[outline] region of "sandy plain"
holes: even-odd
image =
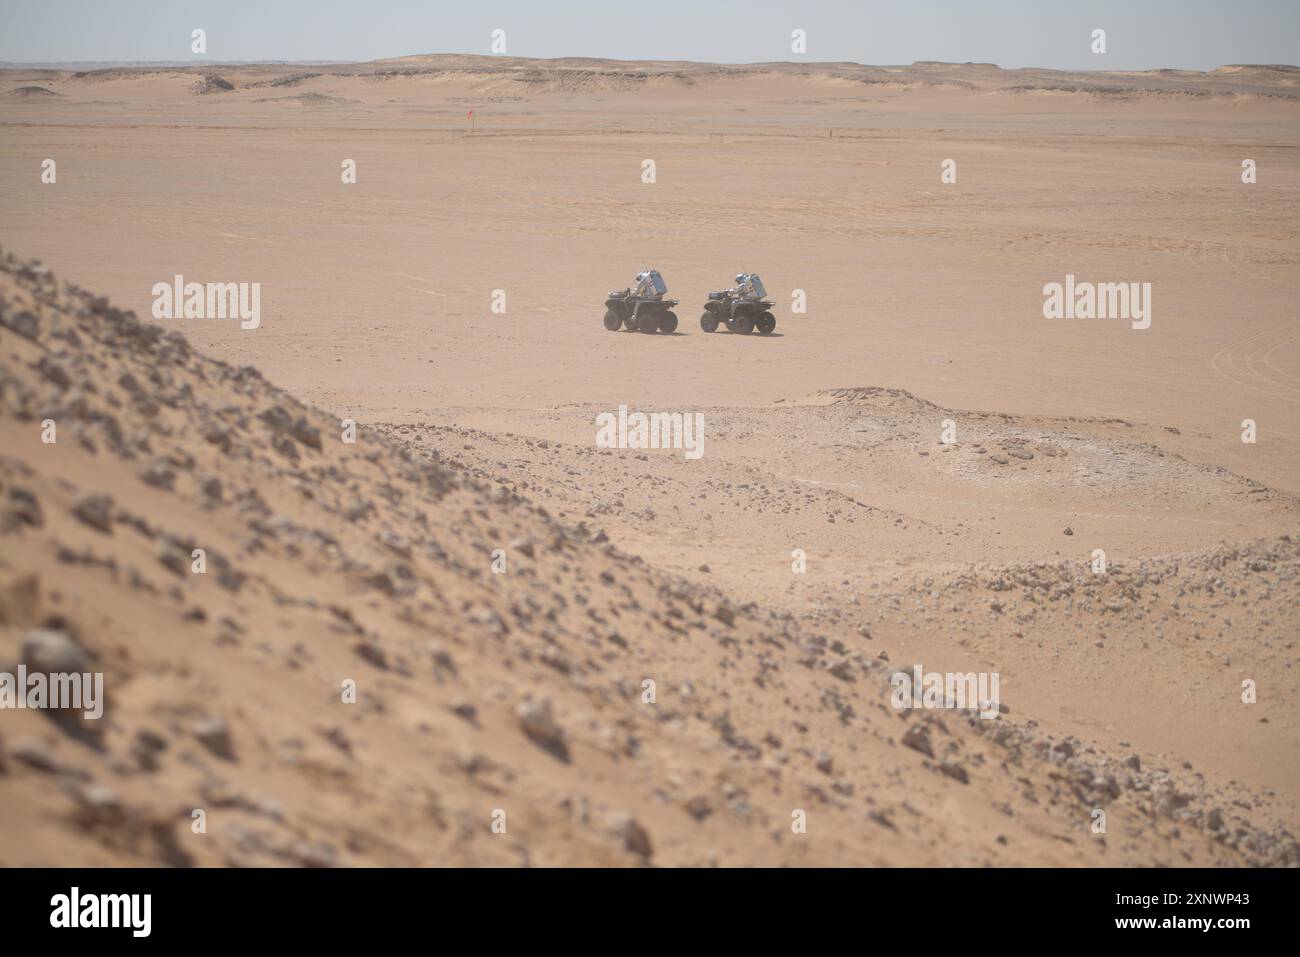
[[[114,709],[90,744],[30,712],[0,713],[0,863],[189,863],[1144,864],[1300,862],[1296,639],[1300,634],[1300,336],[1295,305],[1300,279],[1300,70],[1241,66],[1203,73],[1071,74],[976,65],[704,64],[415,57],[358,65],[6,71],[0,77],[0,203],[4,249],[43,265],[5,264],[6,314],[38,317],[37,334],[0,329],[6,494],[0,661],[40,655],[32,630],[56,631],[107,666]],[[890,674],[920,663],[929,671],[998,672],[1008,711],[995,721],[889,706]],[[261,283],[261,325],[151,318],[152,286],[173,277]],[[619,408],[704,414],[705,455],[595,448],[595,416]],[[1079,280],[1151,283],[1151,325],[1043,318],[1043,285]],[[603,299],[649,264],[665,275],[682,323],[672,336],[604,331]],[[777,307],[774,336],[702,332],[699,306],[738,271],[759,271]],[[204,541],[224,559],[223,581],[175,574],[176,554]],[[56,411],[76,441],[41,445],[38,423]],[[362,677],[361,704],[342,707],[330,689]],[[105,521],[80,517],[97,494],[112,496]],[[338,442],[342,418],[361,424],[357,446]],[[192,834],[190,813],[212,812],[209,834]],[[491,574],[493,549],[505,549],[512,571]],[[489,829],[496,809],[511,816],[507,837]],[[807,834],[790,833],[795,808],[810,815]],[[57,160],[57,184],[40,182],[44,158]]]

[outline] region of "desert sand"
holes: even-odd
[[[104,672],[109,705],[93,725],[27,710],[0,710],[0,865],[1300,865],[1300,813],[1300,319],[1300,71],[1293,67],[1077,74],[966,64],[709,64],[425,56],[363,64],[0,71],[0,672],[62,658]],[[180,274],[196,282],[260,282],[261,322],[153,318],[153,286]],[[703,414],[705,454],[596,447],[596,416],[619,409]],[[925,671],[999,673],[1002,714],[892,707],[890,676]],[[1044,284],[1084,281],[1151,283],[1151,321],[1044,318]],[[662,270],[682,323],[673,336],[604,330],[604,299],[647,265]],[[779,322],[773,336],[702,332],[700,305],[741,271],[761,273]]]

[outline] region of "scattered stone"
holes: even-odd
[[[72,508],[72,514],[85,524],[105,534],[112,534],[112,513],[113,501],[110,496],[102,494],[84,494],[75,501]]]
[[[712,813],[712,807],[708,799],[702,795],[697,795],[688,800],[685,805],[687,811],[696,821],[702,821]]]
[[[166,739],[156,733],[146,729],[142,729],[137,732],[131,751],[132,755],[141,769],[150,772],[155,771],[158,766],[158,757],[168,746]]]
[[[334,867],[337,861],[337,853],[331,845],[323,842],[298,842],[288,849],[286,856],[300,866],[312,868],[327,868]]]
[[[923,725],[913,724],[904,734],[901,740],[902,744],[932,758],[934,754],[928,731]]]
[[[206,95],[215,93],[226,92],[234,90],[233,84],[216,74],[205,74],[191,86],[191,91],[197,95]]]
[[[203,479],[200,484],[200,491],[209,504],[220,504],[223,500],[223,487],[221,481],[218,477],[209,475]]]
[[[331,727],[319,729],[320,733],[324,739],[344,754],[351,756],[353,752],[353,745],[342,728],[337,726],[331,726]]]
[[[213,716],[195,721],[191,729],[196,739],[208,749],[214,755],[225,760],[234,761],[235,757],[232,740],[227,722],[221,716]]]
[[[34,341],[38,338],[40,322],[39,317],[28,311],[22,311],[12,314],[6,314],[0,311],[0,323],[19,336]]]
[[[173,491],[175,483],[175,473],[166,463],[156,462],[149,465],[141,474],[141,480],[150,486],[162,489],[166,491]]]
[[[1095,773],[1091,782],[1091,786],[1095,795],[1101,799],[1113,801],[1119,798],[1121,790],[1117,780],[1112,774]]]
[[[640,856],[643,860],[648,861],[653,854],[653,850],[649,836],[645,829],[634,819],[630,817],[624,817],[616,820],[614,828],[616,833],[622,838],[626,849]]]
[[[38,501],[34,493],[25,488],[14,486],[8,490],[8,511],[15,519],[35,528],[43,527],[43,514]]]
[[[848,658],[841,658],[828,668],[828,672],[835,677],[847,682],[852,682],[854,678],[852,663]]]
[[[304,417],[299,417],[293,424],[291,433],[301,444],[318,451],[322,449],[321,433],[317,427],[310,425]]]
[[[454,675],[458,672],[454,661],[450,655],[441,644],[434,642],[430,644],[429,650],[435,669],[449,672]]]
[[[229,452],[233,433],[229,428],[213,423],[209,423],[202,428],[201,433],[206,441],[217,446],[224,451]]]
[[[461,701],[454,704],[451,709],[454,714],[471,723],[475,723],[477,719],[477,708],[473,703]]]
[[[125,807],[116,793],[106,786],[86,781],[71,788],[71,792],[78,806],[74,816],[83,827],[90,828],[101,826],[118,827],[125,821]]]
[[[89,652],[65,632],[51,629],[30,630],[25,636],[22,645],[22,660],[30,673],[52,674],[56,673],[81,674],[93,672],[93,661]]]
[[[364,660],[381,670],[388,670],[389,666],[384,649],[374,642],[369,640],[361,640],[354,647],[354,652]]]
[[[52,774],[57,773],[62,769],[54,757],[50,748],[41,740],[31,737],[22,739],[10,746],[7,753],[12,759],[40,772]]]
[[[163,567],[177,575],[182,577],[190,570],[190,559],[186,553],[171,543],[164,542],[159,545],[156,556],[158,561]]]
[[[940,764],[939,769],[942,773],[953,779],[958,781],[963,784],[969,784],[969,778],[967,773],[963,766],[954,762],[945,761]]]
[[[322,447],[320,432],[318,428],[311,426],[303,415],[295,419],[280,406],[273,405],[256,416],[266,424],[282,439],[292,439],[303,445],[319,451]],[[290,457],[297,457],[296,449],[290,444],[277,446],[278,450]]]
[[[897,827],[888,817],[885,812],[879,811],[870,811],[866,817],[881,826],[893,831],[897,831]]]
[[[64,367],[47,356],[43,356],[37,364],[35,369],[47,380],[61,390],[67,390],[71,385],[72,381],[70,376]]]
[[[551,703],[548,699],[540,702],[528,701],[521,704],[517,710],[517,715],[522,729],[531,740],[561,761],[568,763],[570,756],[564,733],[555,720]]]

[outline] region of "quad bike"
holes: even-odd
[[[637,286],[617,292],[610,292],[605,303],[604,327],[610,331],[616,331],[623,325],[630,331],[672,333],[677,329],[678,317],[670,309],[678,304],[678,300],[663,298],[668,288],[657,270],[649,269],[637,274]]]
[[[766,293],[758,274],[740,274],[736,276],[736,286],[722,291],[710,292],[700,319],[701,328],[707,333],[713,333],[721,323],[732,333],[749,334],[756,329],[762,335],[770,334],[775,328],[776,320],[770,309],[775,304],[765,299]]]

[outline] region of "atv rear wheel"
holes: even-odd
[[[748,314],[737,315],[734,321],[733,331],[737,333],[747,335],[753,332],[754,324],[754,318]]]
[[[718,317],[713,312],[705,311],[700,318],[700,325],[704,332],[708,333],[712,333],[717,330],[719,323]]]
[[[675,313],[669,311],[665,311],[658,317],[658,325],[659,331],[665,334],[673,333],[676,329],[678,324],[678,318]]]
[[[755,324],[758,332],[763,335],[769,335],[775,328],[776,324],[776,320],[771,312],[765,310],[758,318]]]
[[[656,311],[648,310],[639,315],[638,324],[639,331],[646,333],[654,333],[658,331],[659,325],[660,313]]]
[[[622,324],[622,318],[614,309],[609,308],[604,315],[604,327],[610,331],[617,331]]]

